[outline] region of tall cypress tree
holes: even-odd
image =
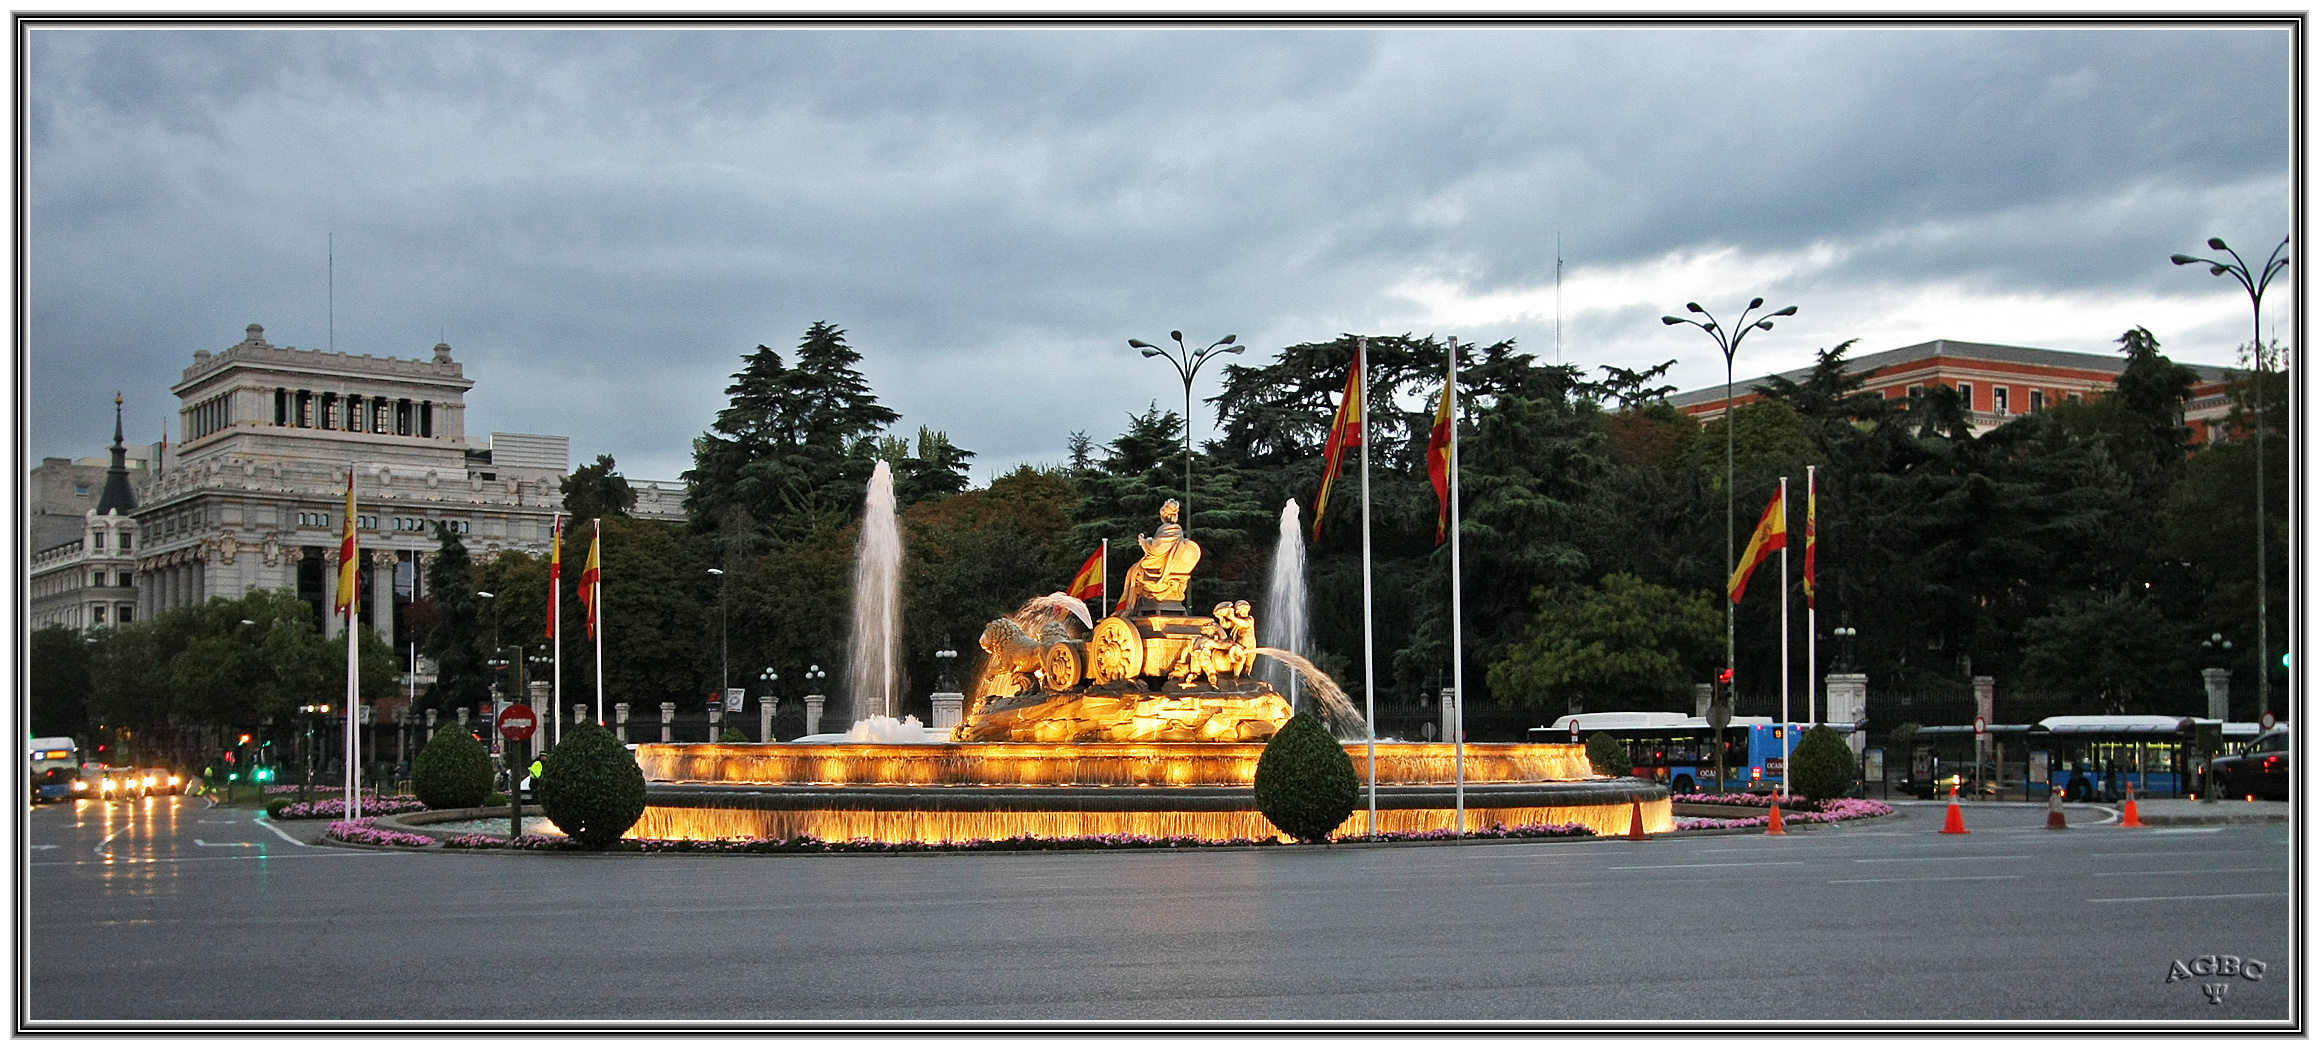
[[[470,556],[457,534],[438,522],[435,532],[440,545],[427,569],[427,586],[434,612],[434,623],[421,648],[437,662],[437,680],[430,692],[429,706],[448,712],[461,706],[480,712],[488,703],[491,675],[477,641],[478,623],[474,578]]]
[[[760,343],[726,391],[731,400],[707,433],[695,440],[695,469],[686,473],[688,511],[697,528],[716,529],[730,508],[741,507],[776,536],[792,536],[809,530],[817,519],[849,515],[857,508],[873,465],[870,439],[901,417],[879,403],[856,367],[862,356],[845,343],[843,330],[823,321],[812,324],[798,346],[796,366],[788,366],[779,353]]]

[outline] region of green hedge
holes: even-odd
[[[1350,816],[1359,799],[1360,785],[1349,756],[1317,715],[1308,712],[1297,714],[1276,733],[1260,756],[1255,775],[1254,792],[1257,807],[1276,828],[1303,842],[1322,842]]]
[[[459,726],[448,726],[438,731],[414,760],[412,772],[413,793],[430,809],[471,808],[485,804],[493,789],[494,769],[488,752],[471,731]]]
[[[602,850],[613,845],[642,815],[646,807],[645,778],[628,749],[610,732],[598,726],[584,725],[572,731],[546,756],[537,785],[543,814],[575,842],[586,848]]]

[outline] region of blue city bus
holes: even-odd
[[[1716,783],[1715,731],[1703,717],[1649,711],[1584,713],[1560,718],[1549,726],[1533,727],[1527,734],[1532,742],[1582,743],[1596,732],[1606,732],[1624,743],[1634,764],[1633,775],[1668,785],[1677,794],[1724,791],[1768,793],[1778,789],[1784,773],[1784,754],[1791,752],[1811,724],[1791,722],[1784,726],[1768,716],[1734,716],[1722,734],[1726,782]],[[1858,731],[1862,726],[1838,726],[1840,732]]]
[[[29,739],[30,771],[34,801],[66,801],[74,797],[74,786],[80,770],[79,750],[75,741],[67,736]]]
[[[2114,802],[2124,798],[2129,784],[2138,797],[2194,797],[2203,767],[2197,756],[2197,732],[2202,726],[2217,728],[2225,755],[2244,748],[2260,730],[2256,724],[2167,716],[2087,716],[2055,716],[2041,721],[2028,735],[2030,758],[2027,781],[2030,793],[2040,796],[2058,787],[2066,799]]]

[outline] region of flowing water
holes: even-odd
[[[880,460],[873,471],[865,503],[855,576],[847,678],[856,722],[876,717],[892,718],[897,706],[894,701],[898,688],[897,655],[901,632],[900,589],[902,551],[890,464]]]
[[[1313,695],[1319,702],[1318,711],[1336,739],[1345,742],[1367,739],[1368,725],[1359,711],[1352,706],[1342,688],[1308,660],[1298,654],[1271,647],[1258,647],[1257,654],[1283,662],[1295,670],[1312,688]]]
[[[1309,608],[1305,578],[1305,551],[1299,504],[1292,498],[1283,506],[1264,612],[1259,624],[1263,640],[1270,647],[1292,653],[1305,653],[1309,631]],[[1300,706],[1300,677],[1281,662],[1265,664],[1263,678],[1288,697],[1293,710]]]

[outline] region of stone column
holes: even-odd
[[[764,698],[759,701],[760,717],[760,742],[767,743],[774,742],[773,721],[777,701],[772,698]]]
[[[826,702],[826,696],[816,694],[807,696],[803,699],[806,706],[806,735],[814,735],[820,733],[820,726]]]
[[[1695,717],[1706,718],[1713,701],[1714,687],[1712,683],[1694,683],[1694,697]]]
[[[954,729],[962,720],[963,712],[964,694],[957,692],[936,692],[931,695],[931,728],[941,730]]]
[[[1850,673],[1846,674],[1830,674],[1825,677],[1826,689],[1826,718],[1829,723],[1840,726],[1860,725],[1865,719],[1868,676],[1864,674]],[[1865,748],[1865,731],[1857,731],[1846,734],[1847,741],[1857,757]]]
[[[427,738],[430,742],[437,729],[439,710],[434,708],[428,708],[425,714],[425,718]]]
[[[1440,722],[1441,729],[1440,738],[1446,742],[1456,742],[1456,732],[1458,728],[1456,695],[1454,688],[1441,688],[1439,696]]]
[[[2231,672],[2228,668],[2210,667],[2202,671],[2207,694],[2208,705],[2207,718],[2219,721],[2228,721],[2229,691]]]
[[[323,612],[324,635],[326,639],[336,639],[341,630],[341,618],[337,611],[338,595],[337,596],[340,558],[339,551],[327,550],[322,554]]]
[[[549,729],[555,723],[556,715],[553,702],[551,681],[543,679],[531,681],[528,685],[529,696],[528,703],[536,713],[535,717],[543,717],[547,725],[542,725],[538,731],[539,740],[535,745],[535,752],[540,744],[547,742]]]
[[[615,718],[616,734],[620,742],[624,745],[628,742],[628,725],[630,714],[630,705],[625,702],[615,704]]]
[[[1986,722],[1994,724],[1993,710],[1994,690],[1994,676],[1980,675],[1972,677],[1972,683],[1975,696],[1977,716]]]
[[[675,702],[664,702],[660,704],[661,726],[661,742],[666,743],[672,741],[672,725],[676,707]]]
[[[395,551],[374,551],[371,556],[372,566],[369,592],[366,596],[371,629],[391,648],[395,645],[393,609],[395,593],[394,588],[398,557]]]
[[[572,722],[576,726],[587,724],[589,708],[587,704],[573,704]]]

